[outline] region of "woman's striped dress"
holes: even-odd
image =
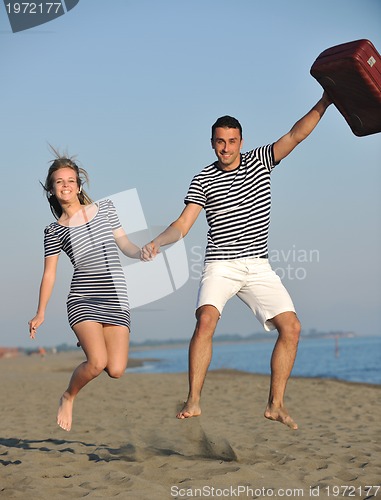
[[[71,327],[80,322],[89,321],[130,327],[130,315],[125,276],[121,264],[113,230],[121,227],[114,205],[110,199],[98,202],[98,210],[94,218],[80,226],[69,227],[61,225],[55,221],[45,228],[44,248],[46,257],[59,254],[63,250],[68,256],[73,264],[74,270],[67,302],[68,319]]]

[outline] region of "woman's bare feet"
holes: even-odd
[[[72,423],[72,415],[74,399],[70,397],[66,391],[61,397],[57,417],[57,423],[63,430],[70,431]]]
[[[278,421],[284,424],[294,430],[298,429],[298,425],[293,420],[288,413],[288,411],[283,407],[276,407],[269,404],[266,409],[264,414],[265,418],[275,421]]]

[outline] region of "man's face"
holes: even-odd
[[[220,168],[224,170],[232,170],[238,167],[240,163],[240,152],[243,142],[241,138],[239,129],[233,128],[217,127],[211,142],[219,163]]]

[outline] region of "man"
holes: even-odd
[[[310,111],[294,124],[290,131],[272,144],[241,154],[241,148],[243,143],[241,126],[235,118],[225,116],[218,119],[212,128],[211,143],[218,160],[203,169],[192,181],[185,199],[186,207],[176,221],[142,249],[142,260],[152,260],[163,246],[172,243],[186,235],[204,207],[209,228],[204,268],[199,290],[196,312],[197,323],[189,348],[189,391],[187,400],[176,418],[182,419],[201,415],[200,400],[201,392],[212,355],[212,338],[224,306],[231,297],[236,295],[248,305],[267,331],[277,329],[278,333],[271,360],[271,375],[269,399],[264,416],[271,420],[279,421],[296,430],[298,426],[289,415],[284,403],[285,389],[295,360],[300,332],[300,325],[290,296],[268,262],[267,242],[270,217],[270,171],[313,131],[331,102],[325,92],[322,97]]]

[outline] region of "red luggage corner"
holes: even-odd
[[[342,44],[326,49],[317,57],[310,70],[311,75],[317,80],[328,94],[339,111],[344,117],[355,136],[364,136],[381,132],[381,57],[372,43],[368,40],[363,39]]]

